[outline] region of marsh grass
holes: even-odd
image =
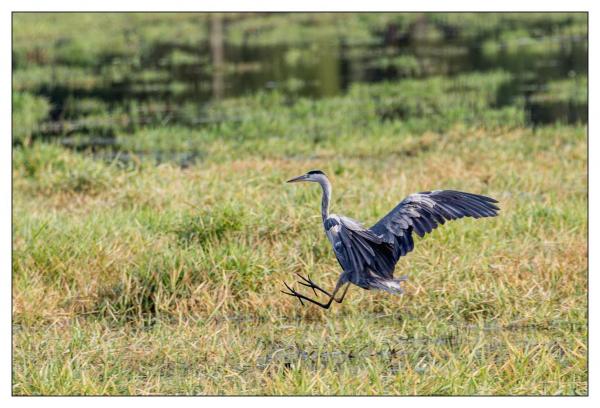
[[[13,80],[13,246],[12,267],[13,343],[12,390],[15,395],[180,394],[307,395],[467,395],[587,395],[587,321],[587,117],[576,116],[587,108],[586,13],[579,13],[407,14],[229,14],[223,40],[228,46],[247,46],[258,52],[286,51],[281,63],[290,71],[279,89],[235,93],[236,97],[207,101],[201,84],[191,92],[177,75],[190,68],[209,79],[212,68],[206,48],[211,16],[200,14],[18,14],[14,16]],[[327,311],[304,306],[280,292],[284,281],[295,285],[296,273],[307,274],[324,287],[332,287],[340,271],[323,231],[319,212],[320,190],[314,185],[287,185],[284,181],[312,169],[323,169],[333,181],[332,211],[372,225],[409,193],[444,188],[489,195],[501,201],[498,218],[450,222],[417,241],[414,251],[398,262],[396,274],[408,274],[403,297],[352,287],[343,303]],[[332,42],[353,62],[370,62],[343,91],[306,96],[297,70],[312,69],[310,61],[326,60]],[[445,77],[453,60],[434,56],[437,51],[464,57],[467,49],[492,64],[494,70],[479,70],[475,64]],[[395,78],[361,84],[362,73],[372,70],[396,70]],[[261,70],[259,63],[222,67],[232,81],[244,71]],[[531,107],[538,103],[551,118],[529,127]],[[330,64],[315,74],[325,89],[338,66]],[[418,51],[389,45],[422,44]],[[563,121],[565,106],[573,108],[573,117]],[[178,166],[172,157],[185,157],[185,166]]]
[[[277,150],[228,158],[216,156],[186,170],[170,164],[155,166],[142,162],[126,167],[105,163],[51,145],[15,148],[14,244],[13,263],[14,345],[13,389],[16,394],[181,393],[238,394],[587,394],[586,343],[587,302],[586,181],[586,129],[582,127],[512,128],[479,129],[457,126],[448,132],[415,134],[391,140],[368,133],[354,139],[358,147],[364,139],[379,140],[396,148],[348,158],[318,147],[313,158],[289,157]],[[294,272],[307,273],[326,286],[333,284],[339,269],[324,237],[318,214],[319,190],[283,184],[288,177],[319,167],[332,176],[334,188],[333,210],[371,224],[410,192],[442,187],[473,191],[498,198],[502,209],[499,218],[449,223],[418,242],[415,251],[398,263],[398,272],[410,275],[403,298],[352,288],[345,303],[327,311],[302,306],[279,292],[282,281],[294,282]],[[397,154],[415,144],[429,146],[410,155]],[[226,152],[236,142],[214,141]],[[476,328],[473,336],[462,337],[464,327]],[[406,339],[435,339],[421,342]]]

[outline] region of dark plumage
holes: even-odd
[[[369,229],[381,237],[384,241],[394,246],[394,262],[414,249],[414,243],[412,237],[413,230],[421,237],[447,221],[467,217],[479,218],[496,216],[499,209],[496,205],[497,201],[489,197],[452,190],[438,190],[430,192],[423,192],[410,195],[401,202],[390,212]]]
[[[452,190],[439,190],[412,194],[399,203],[395,208],[369,229],[364,227],[358,222],[347,217],[329,214],[328,209],[331,192],[331,186],[325,174],[319,170],[313,170],[302,176],[289,180],[289,182],[306,181],[318,182],[323,190],[322,211],[323,223],[326,234],[332,244],[335,255],[343,271],[334,290],[331,294],[318,286],[309,278],[301,277],[301,284],[311,288],[316,295],[318,290],[330,297],[328,303],[322,303],[298,293],[286,284],[289,292],[283,292],[296,297],[301,301],[306,300],[326,308],[335,300],[341,303],[349,286],[347,286],[339,300],[335,298],[336,292],[345,284],[350,282],[364,289],[381,289],[396,294],[403,293],[400,282],[407,280],[406,276],[394,278],[394,268],[399,259],[414,249],[413,232],[422,237],[447,221],[465,217],[479,218],[496,216],[499,210],[494,199],[485,196]]]

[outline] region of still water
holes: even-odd
[[[572,123],[587,123],[587,102],[541,100],[531,97],[546,88],[549,81],[573,78],[587,78],[587,38],[579,36],[545,38],[544,43],[528,37],[507,47],[501,43],[491,52],[480,39],[458,40],[451,37],[434,40],[417,40],[396,35],[393,29],[387,29],[376,43],[348,43],[343,40],[315,43],[270,46],[234,45],[213,39],[194,46],[165,42],[154,43],[139,61],[131,61],[108,56],[99,64],[97,73],[104,78],[101,86],[85,89],[75,89],[56,85],[39,91],[52,102],[51,120],[41,128],[39,137],[65,136],[72,132],[102,135],[102,123],[93,124],[66,115],[68,104],[83,98],[100,100],[113,109],[118,107],[139,106],[159,101],[163,110],[170,113],[167,123],[194,126],[205,124],[200,115],[192,122],[177,115],[177,108],[183,104],[205,105],[213,101],[275,89],[286,94],[290,100],[300,97],[321,98],[344,94],[353,83],[371,83],[408,78],[424,78],[437,75],[451,77],[458,74],[502,70],[512,73],[513,80],[499,89],[495,100],[498,106],[512,105],[517,97],[523,99],[527,122],[533,126],[555,122]],[[133,119],[140,125],[157,124],[160,119],[141,115]],[[114,80],[110,74],[114,70],[129,73]],[[101,136],[98,145],[107,142]]]

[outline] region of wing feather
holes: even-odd
[[[395,264],[393,246],[382,237],[361,225],[356,221],[346,217],[336,216],[335,228],[336,227],[334,240],[339,240],[342,245],[333,245],[337,257],[344,270],[350,274],[352,281],[358,284],[362,281],[366,282],[368,278],[365,274],[370,271],[384,278],[392,278]],[[391,234],[392,240],[395,235]]]
[[[481,195],[451,190],[436,190],[436,191],[416,193],[407,197],[370,229],[385,242],[394,245],[394,263],[401,257],[413,250],[414,246],[412,235],[413,231],[422,237],[446,221],[468,217],[479,218],[496,216],[500,208],[494,204],[499,202],[492,198]]]

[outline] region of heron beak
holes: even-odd
[[[306,175],[302,175],[291,179],[286,182],[289,183],[304,181],[307,177]]]

